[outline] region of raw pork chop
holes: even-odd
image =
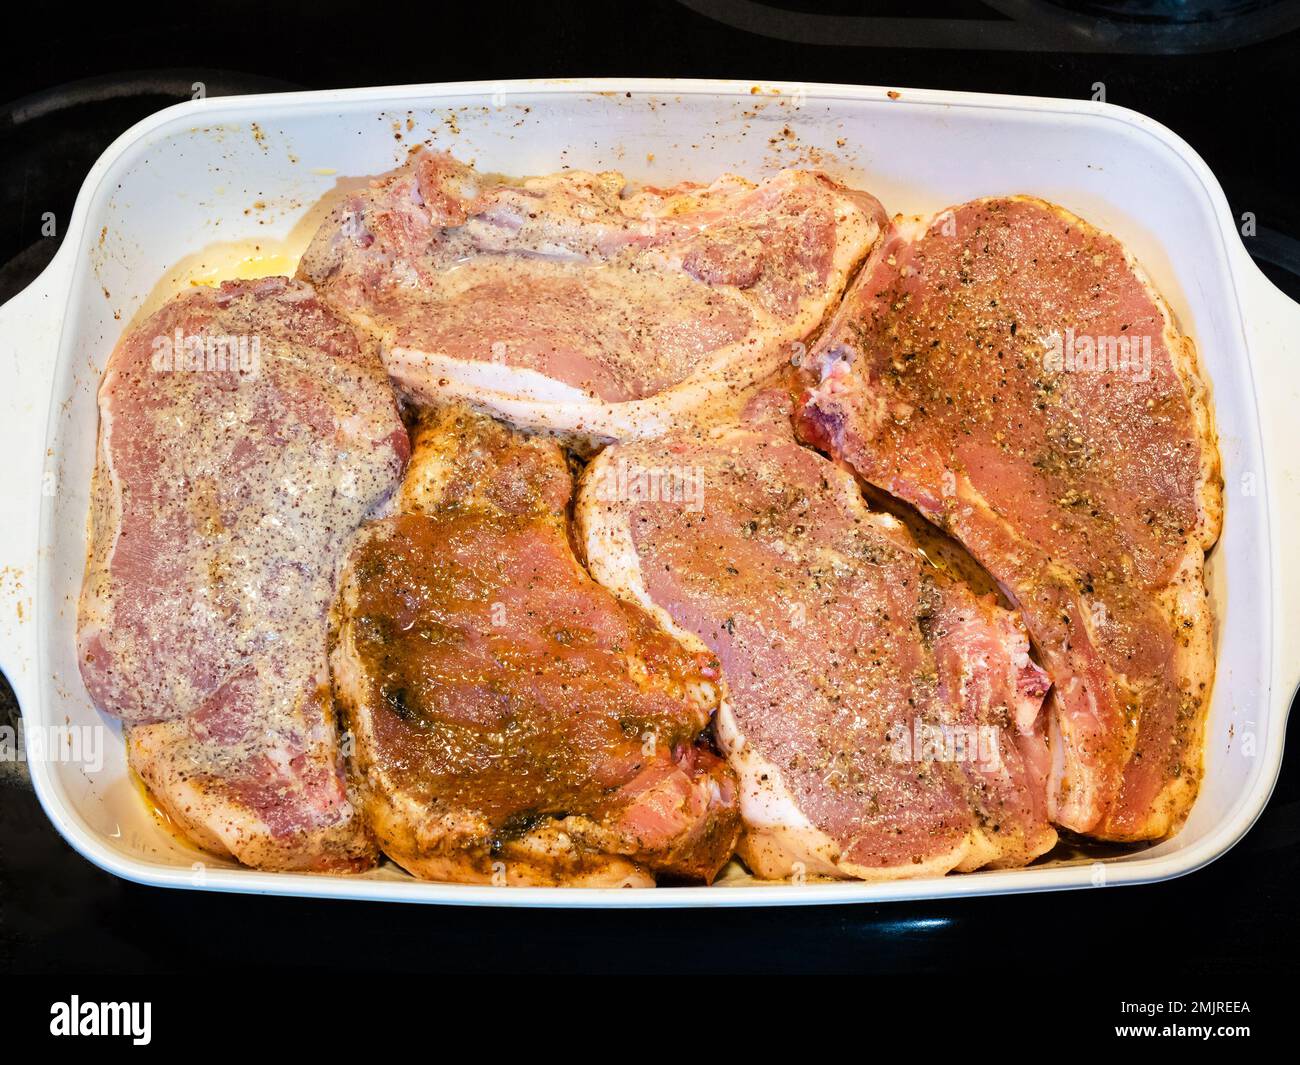
[[[652,886],[656,874],[710,881],[732,852],[739,830],[735,778],[722,760],[697,742],[717,703],[714,656],[686,651],[640,609],[620,602],[592,581],[573,556],[566,523],[573,482],[563,451],[550,440],[524,438],[482,415],[449,409],[428,415],[416,433],[414,457],[399,501],[404,513],[368,526],[350,554],[340,592],[340,628],[332,659],[336,691],[347,712],[355,739],[353,766],[368,821],[386,854],[417,876],[433,879],[519,885]]]
[[[99,393],[101,439],[92,498],[91,550],[80,604],[78,642],[82,676],[97,707],[127,723],[128,758],[162,808],[198,845],[256,867],[280,869],[355,869],[373,863],[374,849],[345,792],[328,684],[326,627],[337,558],[366,513],[396,487],[409,445],[378,357],[360,348],[353,331],[300,282],[271,278],[195,290],[177,298],[123,338],[110,357]]]
[[[1212,619],[1203,580],[1203,558],[1221,528],[1221,484],[1215,436],[1192,344],[1179,333],[1166,305],[1119,243],[1062,209],[1039,200],[1019,197],[977,201],[943,212],[930,222],[898,221],[873,256],[808,361],[808,393],[799,423],[803,437],[850,463],[866,480],[906,500],[953,535],[985,566],[1021,611],[1055,685],[1050,705],[1053,762],[1050,795],[1053,820],[1074,830],[1118,841],[1163,837],[1179,824],[1195,797],[1200,776],[1203,723],[1213,678]]]
[[[1056,836],[1046,817],[1047,753],[1039,713],[1048,680],[1028,656],[1028,639],[1017,617],[932,569],[896,518],[868,511],[851,473],[794,441],[788,397],[768,392],[751,405],[747,425],[700,437],[623,444],[603,451],[585,473],[576,512],[592,575],[623,598],[639,603],[687,640],[712,651],[720,661],[725,692],[715,731],[739,776],[745,836],[739,852],[757,876],[777,878],[804,873],[878,880],[1027,863],[1053,846]]]
[[[874,198],[844,188],[817,172],[786,170],[758,185],[730,175],[711,184],[630,190],[621,174],[571,171],[516,183],[480,174],[445,155],[419,150],[402,169],[343,200],[315,237],[298,268],[338,309],[379,338],[391,376],[422,401],[462,399],[528,427],[560,431],[578,439],[654,435],[698,406],[732,394],[771,373],[817,327],[881,232],[886,217]]]

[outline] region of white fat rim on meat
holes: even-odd
[[[593,402],[582,390],[563,383],[532,369],[488,361],[475,362],[400,346],[385,349],[384,358],[390,372],[401,381],[423,381],[424,375],[448,380],[444,394],[455,394],[463,388],[466,395],[511,398],[537,404],[580,404]]]
[[[819,321],[809,317],[791,337],[763,337],[764,358],[753,357],[749,343],[728,346],[708,370],[695,373],[679,384],[644,399],[607,403],[532,369],[465,360],[404,347],[385,348],[384,357],[389,372],[401,387],[423,400],[436,403],[462,401],[522,428],[610,441],[656,438],[685,422],[690,411],[730,399],[777,370],[788,359],[787,345],[810,331]]]

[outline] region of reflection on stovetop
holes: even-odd
[[[827,0],[787,0],[777,3],[754,0],[679,0],[685,7],[733,28],[793,43],[888,48],[1171,55],[1217,52],[1273,39],[1300,27],[1300,10],[1287,0],[988,0],[972,2],[846,4]]]

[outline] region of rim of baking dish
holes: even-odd
[[[48,765],[40,759],[29,763],[35,791],[47,816],[67,842],[94,865],[127,880],[152,886],[310,897],[491,906],[680,908],[684,907],[806,905],[970,897],[1149,883],[1176,878],[1204,867],[1237,844],[1264,810],[1280,771],[1290,693],[1280,699],[1275,673],[1278,623],[1272,499],[1265,491],[1264,533],[1268,541],[1268,587],[1273,590],[1264,704],[1273,729],[1258,776],[1225,817],[1197,843],[1160,857],[1133,856],[927,878],[889,881],[838,881],[798,884],[752,881],[731,885],[613,889],[476,886],[417,880],[274,872],[206,865],[200,878],[189,868],[121,855],[65,807]],[[423,97],[450,98],[488,94],[583,95],[624,92],[686,96],[752,96],[756,86],[763,94],[796,94],[816,99],[888,102],[892,105],[1067,114],[1111,121],[1146,134],[1190,169],[1212,207],[1244,351],[1251,351],[1242,316],[1242,255],[1235,232],[1228,240],[1229,205],[1217,179],[1192,147],[1165,126],[1133,110],[1105,102],[894,87],[750,80],[622,78],[559,78],[442,83],[209,98],[182,102],[150,115],[121,134],[97,160],[80,188],[64,245],[83,248],[89,206],[109,172],[133,149],[139,150],[189,118],[218,111],[231,118],[273,111],[322,112],[339,103],[408,103]],[[39,594],[37,598],[34,698],[41,703],[45,674]],[[38,544],[46,543],[53,501],[42,500]],[[83,257],[69,273],[68,298],[86,264]],[[46,429],[48,440],[60,400],[51,394]],[[1259,410],[1252,358],[1243,369]],[[43,590],[45,561],[38,550],[36,583]],[[1266,486],[1272,484],[1266,457],[1260,445]]]

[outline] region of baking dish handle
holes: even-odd
[[[22,706],[28,706],[36,685],[35,648],[36,629],[34,613],[38,527],[42,496],[58,490],[53,465],[45,461],[47,420],[72,256],[65,246],[31,285],[0,307],[0,667]]]
[[[1300,306],[1279,290],[1256,268],[1251,268],[1247,323],[1261,413],[1261,428],[1269,489],[1274,561],[1279,577],[1274,621],[1278,637],[1274,675],[1281,688],[1279,693],[1288,705],[1300,683]]]

